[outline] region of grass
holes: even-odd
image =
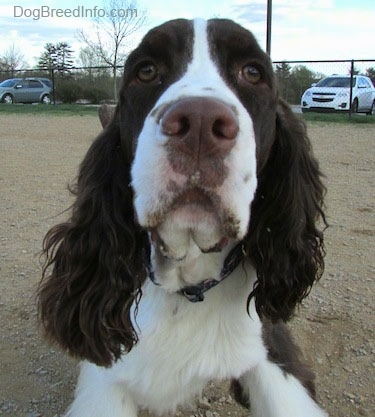
[[[309,122],[321,122],[340,123],[363,124],[375,124],[375,116],[370,116],[363,114],[352,114],[350,118],[348,113],[315,113],[311,112],[303,114],[303,119]]]
[[[6,104],[0,103],[0,114],[29,114],[52,115],[59,115],[63,116],[70,115],[76,115],[80,116],[85,115],[96,115],[97,113],[98,106],[75,104],[59,104],[55,105],[51,104],[50,105],[38,104],[33,105],[31,104]]]
[[[93,105],[71,104],[44,105],[40,104],[33,105],[29,104],[13,104],[11,105],[0,103],[0,114],[31,114],[54,115],[80,115],[97,115],[97,106]],[[366,124],[375,124],[375,116],[369,116],[361,114],[356,114],[349,117],[348,113],[306,113],[301,116],[308,122],[341,123]]]

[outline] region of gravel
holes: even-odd
[[[39,257],[43,237],[50,227],[65,218],[62,212],[72,201],[65,187],[75,178],[78,165],[92,140],[101,128],[96,116],[55,117],[19,115],[4,115],[1,122],[0,141],[0,207],[2,220],[0,224],[0,359],[0,416],[25,417],[61,417],[72,398],[77,375],[77,363],[54,346],[49,346],[42,338],[36,324],[35,290],[41,275],[41,261]],[[374,296],[374,235],[375,231],[374,210],[374,125],[358,125],[310,123],[308,127],[316,154],[326,175],[328,220],[331,226],[326,233],[327,254],[325,274],[296,314],[291,327],[308,360],[316,371],[319,400],[333,417],[375,416],[375,404],[373,392],[374,383],[375,357],[373,300]],[[177,417],[189,417],[248,416],[248,412],[235,403],[228,393],[228,381],[221,383],[211,383],[198,401],[189,408],[177,411]]]

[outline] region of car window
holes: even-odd
[[[0,87],[4,87],[7,88],[12,87],[18,83],[20,81],[16,79],[11,79],[9,80],[4,80],[4,81],[0,83]]]
[[[21,85],[23,89],[24,88],[28,88],[29,86],[29,81],[27,80],[22,80],[18,82],[17,85]]]
[[[332,87],[349,88],[350,86],[350,78],[348,77],[330,77],[328,78],[322,79],[322,80],[318,82],[316,86],[319,87]],[[353,77],[353,81],[352,85],[354,88],[355,84],[355,77]]]
[[[52,82],[50,80],[46,79],[42,79],[42,81],[47,87],[52,88]]]
[[[363,78],[359,78],[358,85],[358,87],[361,87],[370,88],[371,86],[367,79]]]
[[[29,88],[43,88],[43,85],[37,80],[29,80]]]

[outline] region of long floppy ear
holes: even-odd
[[[324,267],[324,250],[322,229],[327,225],[322,207],[325,188],[321,181],[321,174],[316,160],[313,156],[303,121],[294,114],[285,102],[280,101],[278,107],[275,138],[268,161],[258,176],[258,187],[251,209],[251,219],[248,236],[245,242],[246,248],[256,267],[258,279],[249,298],[255,297],[256,308],[260,316],[268,317],[273,321],[289,319],[297,303],[307,296],[313,283],[322,275]]]
[[[98,110],[98,114],[102,127],[105,128],[109,125],[112,120],[115,113],[115,112],[114,108],[107,104],[103,104],[99,106]]]
[[[52,228],[45,237],[43,250],[46,257],[42,280],[39,289],[39,316],[48,337],[57,342],[73,356],[89,360],[99,365],[107,366],[120,357],[123,349],[130,350],[138,338],[131,322],[130,308],[140,295],[140,289],[146,275],[143,265],[143,255],[148,246],[146,234],[138,228],[134,220],[133,197],[130,185],[130,161],[126,160],[120,145],[120,135],[117,113],[111,123],[93,143],[81,165],[76,186],[72,192],[76,195],[70,220]]]

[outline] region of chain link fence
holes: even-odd
[[[375,84],[375,59],[373,60],[304,61],[283,61],[273,63],[281,94],[289,103],[301,106],[303,111],[328,111],[337,110],[370,112],[374,113],[374,94],[370,92]],[[11,78],[27,78],[36,77],[49,78],[52,82],[51,98],[53,102],[76,103],[74,102],[89,103],[115,102],[115,93],[120,86],[123,66],[116,68],[116,77],[114,77],[114,68],[106,66],[99,67],[79,67],[63,70],[54,68],[44,69],[31,69],[7,71],[0,71],[0,81]],[[328,77],[333,77],[325,83],[322,80]]]
[[[123,69],[122,65],[116,68],[116,77],[114,77],[114,71],[113,67],[105,66],[98,66],[94,67],[75,67],[63,70],[55,68],[41,69],[34,69],[10,70],[8,71],[0,70],[0,82],[7,79],[18,78],[46,78],[50,80],[53,87],[50,94],[51,100],[55,103],[89,103],[96,104],[106,102],[115,102],[115,91],[117,91],[121,83],[121,78]],[[0,102],[1,101],[1,91],[0,93]]]
[[[290,104],[300,105],[303,112],[313,111],[322,112],[338,111],[359,112],[374,114],[375,102],[375,94],[374,90],[375,80],[375,60],[344,60],[332,61],[326,60],[324,61],[292,61],[274,62],[274,68],[279,84],[281,94]]]

